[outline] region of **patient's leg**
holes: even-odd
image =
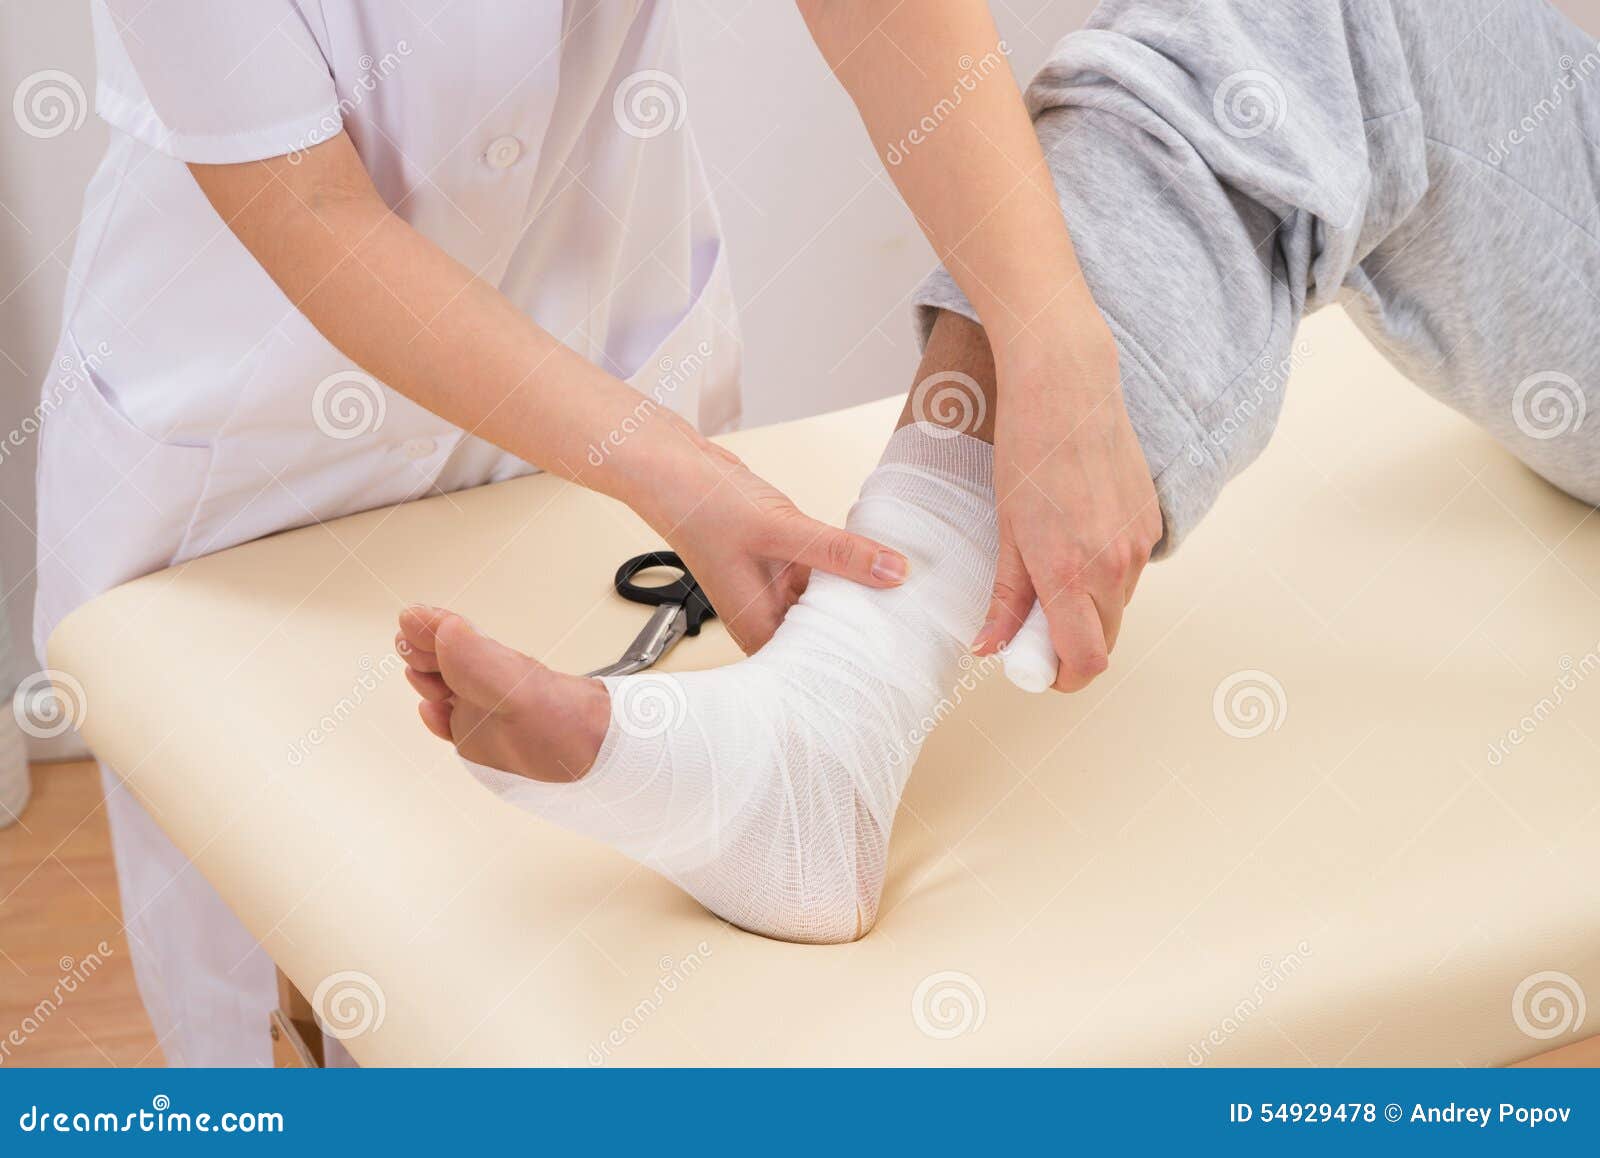
[[[1595,422],[1538,429],[1537,373],[1555,368],[1576,386],[1595,354],[1575,311],[1547,311],[1549,287],[1568,285],[1584,257],[1548,240],[1593,209],[1592,183],[1582,178],[1594,112],[1578,93],[1499,169],[1462,149],[1482,105],[1463,99],[1493,75],[1510,116],[1547,90],[1546,63],[1583,45],[1576,29],[1536,0],[1465,0],[1447,21],[1420,0],[1262,5],[1242,24],[1228,5],[1198,6],[1187,0],[1107,0],[1091,18],[1092,31],[1062,40],[1027,95],[1086,281],[1118,339],[1123,395],[1162,503],[1165,554],[1202,519],[1226,481],[1253,460],[1271,436],[1305,309],[1349,297],[1363,325],[1437,392],[1496,432],[1546,476],[1593,501]],[[903,426],[865,486],[849,526],[906,553],[913,567],[903,588],[876,592],[819,574],[770,644],[750,660],[713,672],[598,682],[552,673],[441,612],[409,613],[403,623],[428,726],[477,761],[524,775],[475,769],[504,798],[603,839],[672,877],[715,912],[750,929],[802,940],[846,940],[875,919],[890,826],[926,714],[943,692],[987,604],[995,538],[987,423],[970,438]],[[919,380],[954,369],[979,382],[993,418],[993,374],[970,306],[948,274],[937,273],[915,295],[924,322],[937,318]],[[916,417],[960,422],[969,411],[934,407],[927,392]],[[1510,47],[1529,68],[1495,71]],[[1456,32],[1491,29],[1473,49]]]
[[[882,890],[890,827],[929,718],[950,688],[988,604],[997,549],[990,445],[950,427],[980,408],[992,415],[993,399],[968,396],[966,407],[927,407],[928,423],[903,423],[865,484],[846,526],[902,551],[911,562],[910,579],[897,589],[877,590],[818,573],[771,641],[749,659],[722,669],[677,675],[647,673],[600,682],[557,673],[478,634],[457,615],[415,608],[402,616],[402,630],[428,727],[456,743],[480,780],[507,801],[614,846],[674,880],[714,912],[745,928],[789,939],[820,942],[852,940],[872,926]],[[919,380],[943,371],[954,390],[992,389],[992,369],[980,328],[952,314],[937,324]]]

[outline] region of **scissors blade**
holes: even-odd
[[[649,620],[618,661],[586,674],[589,678],[626,675],[651,667],[685,635],[687,630],[687,616],[684,606],[677,604],[667,604],[657,608]]]

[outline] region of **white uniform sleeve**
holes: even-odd
[[[92,9],[97,61],[96,110],[110,125],[171,156],[193,163],[237,163],[292,153],[328,139],[341,129],[341,114],[329,65],[297,0],[93,0]]]

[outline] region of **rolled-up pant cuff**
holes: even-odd
[[[1131,366],[1126,342],[1118,337],[1124,403],[1151,472],[1163,520],[1163,535],[1151,554],[1156,560],[1170,553],[1211,507],[1227,478],[1223,463],[1213,453],[1197,419],[1171,397],[1171,391],[1156,388],[1150,377],[1160,371],[1145,367],[1135,358]],[[925,347],[939,312],[948,311],[982,324],[969,300],[942,268],[925,279],[914,295],[914,317],[919,345]]]
[[[1276,423],[1294,353],[1294,332],[1305,311],[1338,300],[1359,259],[1413,210],[1429,185],[1421,121],[1391,0],[1349,6],[1336,0],[1256,6],[1245,23],[1232,5],[1194,5],[1187,0],[1105,0],[1082,29],[1060,41],[1025,95],[1087,287],[1118,344],[1123,401],[1154,479],[1165,525],[1157,556],[1174,551],[1210,509],[1224,485],[1261,453]],[[938,269],[913,296],[924,341],[938,309],[982,322],[949,274]]]

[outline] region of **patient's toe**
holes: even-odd
[[[547,669],[533,659],[478,632],[462,616],[442,611],[433,626],[440,675],[454,692],[495,711],[508,706],[507,700],[530,687]]]
[[[423,700],[418,706],[419,715],[427,729],[438,738],[452,743],[451,722],[452,709],[450,704]]]
[[[442,702],[450,699],[453,693],[443,677],[435,672],[421,671],[408,667],[405,671],[405,676],[413,688],[424,700]]]
[[[425,701],[421,718],[433,733],[452,741],[467,759],[538,780],[561,781],[579,778],[591,766],[602,742],[609,718],[609,697],[602,683],[551,671],[537,661],[479,633],[459,615],[433,609],[410,609],[402,619],[402,633],[436,649],[437,673],[408,668],[407,678]]]
[[[418,604],[412,604],[403,609],[398,617],[399,629],[397,640],[403,640],[409,649],[431,653],[436,651],[435,631],[437,623],[448,613],[436,608]]]
[[[430,648],[425,649],[413,643],[404,630],[397,632],[394,638],[395,651],[411,669],[421,672],[438,672],[438,663],[436,653]]]

